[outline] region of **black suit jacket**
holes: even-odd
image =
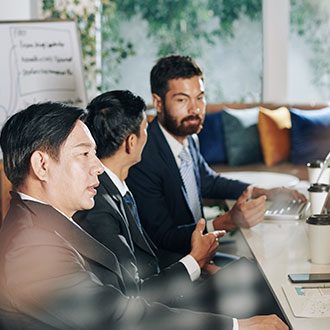
[[[119,329],[127,330],[132,329],[168,329],[169,323],[173,329],[191,330],[192,326],[196,329],[232,329],[232,319],[213,314],[189,312],[185,310],[171,309],[159,303],[149,304],[138,296],[139,288],[131,289],[131,294],[135,291],[134,296],[127,296],[127,287],[132,286],[124,280],[122,274],[126,272],[113,253],[53,208],[47,205],[31,201],[22,201],[18,195],[14,193],[10,208],[0,232],[0,282],[1,296],[0,300],[1,314],[5,316],[6,330],[36,329],[41,330],[59,329],[72,330],[88,329],[92,330]]]
[[[187,197],[179,169],[172,152],[162,132],[156,119],[148,126],[148,139],[142,155],[142,160],[130,169],[127,183],[134,196],[137,203],[142,224],[154,243],[160,248],[185,254],[189,252],[191,235],[195,227],[193,216],[188,204]],[[188,137],[189,148],[193,161],[194,169],[201,198],[237,199],[248,185],[239,181],[223,178],[209,167],[200,153],[192,137]]]
[[[104,173],[99,176],[100,184],[97,190],[97,194],[94,199],[96,204],[93,209],[86,211],[81,211],[75,214],[74,219],[89,233],[96,239],[115,253],[119,261],[129,272],[131,277],[135,278],[137,284],[141,290],[141,295],[149,301],[156,301],[174,305],[183,298],[186,292],[192,290],[192,284],[188,273],[183,263],[177,262],[166,268],[159,271],[157,256],[157,249],[146,233],[142,230],[141,232],[131,211],[122,197],[119,191],[107,174]]]

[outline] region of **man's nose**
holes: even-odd
[[[197,101],[191,101],[190,112],[192,114],[200,114],[201,112],[200,106]]]
[[[95,156],[95,162],[93,166],[93,174],[99,175],[103,173],[104,171],[104,167],[101,161]]]

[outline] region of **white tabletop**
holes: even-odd
[[[271,188],[284,186],[285,187],[292,187],[298,184],[300,180],[296,176],[274,172],[252,171],[238,171],[236,172],[225,172],[221,173],[221,176],[232,179],[239,180],[250,183],[262,188]]]
[[[320,265],[312,264],[309,260],[307,229],[306,224],[304,220],[294,221],[272,221],[266,220],[250,229],[241,229],[242,234],[261,268],[265,276],[289,321],[293,330],[321,330],[330,329],[330,318],[296,318],[293,314],[281,286],[284,284],[289,284],[288,273],[303,273],[330,272],[330,265]]]

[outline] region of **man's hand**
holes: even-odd
[[[248,319],[244,319],[238,320],[239,328],[241,330],[287,330],[289,329],[287,325],[275,315],[269,315],[265,316],[258,316],[252,317]]]
[[[205,230],[205,225],[206,223],[204,219],[200,219],[196,226],[195,230],[192,234],[191,244],[192,248],[190,254],[197,262],[202,269],[206,263],[207,263],[211,260],[215,253],[218,246],[217,238],[224,236],[226,232],[224,231],[216,231],[203,235],[203,231]]]
[[[248,186],[242,194],[229,212],[213,220],[213,224],[214,228],[218,230],[223,229],[230,231],[235,229],[236,227],[249,228],[263,221],[264,217],[265,206],[266,196],[263,195],[254,200],[250,200],[252,192],[252,186]]]
[[[256,198],[262,195],[266,195],[267,199],[268,200],[281,199],[285,199],[300,200],[306,203],[306,199],[305,195],[296,190],[290,189],[283,187],[274,188],[270,189],[264,189],[256,187],[254,187],[252,193],[252,198]]]
[[[205,264],[202,270],[204,272],[210,275],[213,275],[221,269],[219,266],[215,265],[213,261],[211,259],[211,261]]]
[[[264,217],[266,196],[262,195],[256,199],[250,200],[253,188],[250,185],[242,194],[229,212],[231,216],[232,221],[236,226],[244,228],[249,228],[263,221]]]

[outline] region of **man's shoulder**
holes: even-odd
[[[38,250],[41,246],[55,246],[66,245],[66,242],[54,230],[50,230],[46,225],[42,225],[42,221],[47,222],[48,219],[42,219],[42,212],[38,213],[38,208],[34,208],[29,205],[29,202],[22,201],[18,203],[13,202],[4,221],[3,225],[0,232],[1,250],[5,253],[24,255],[24,251],[28,249],[34,249]]]
[[[12,233],[18,230],[18,228],[23,228],[32,227],[34,224],[33,218],[37,215],[27,206],[25,202],[15,195],[12,195],[13,197],[10,203],[9,209],[4,219],[3,224],[1,228],[0,234],[1,236],[6,235],[10,232]]]

